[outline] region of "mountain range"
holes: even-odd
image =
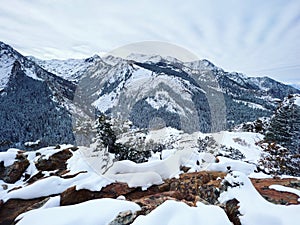
[[[274,112],[279,101],[290,94],[300,93],[298,89],[281,83],[267,77],[248,77],[241,73],[227,72],[206,60],[202,60],[191,62],[183,62],[171,57],[163,57],[156,55],[149,55],[131,54],[126,59],[110,55],[103,57],[96,55],[86,59],[50,60],[42,60],[31,56],[25,57],[5,43],[0,42],[0,150],[5,150],[10,147],[26,148],[26,143],[39,140],[39,147],[65,143],[74,144],[90,143],[90,137],[84,129],[86,121],[92,121],[101,113],[124,120],[131,120],[134,126],[141,128],[160,128],[166,126],[183,130],[189,133],[199,131],[207,133],[227,129],[244,122],[253,121],[261,117],[270,117]]]

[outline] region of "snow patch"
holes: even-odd
[[[120,212],[131,210],[133,213],[141,209],[140,206],[135,203],[131,202],[112,199],[98,199],[96,200],[92,200],[75,205],[40,209],[30,211],[17,217],[17,220],[21,219],[16,225],[24,225],[41,224],[41,220],[44,225],[52,225],[81,224],[98,225],[103,224],[108,224],[117,217]]]
[[[42,81],[44,80],[38,77],[37,76],[35,72],[34,73],[33,68],[25,68],[24,71],[25,69],[25,74],[29,77],[30,77],[36,80]]]
[[[203,204],[199,202],[197,203],[197,207],[191,207],[182,202],[172,201],[174,200],[168,200],[161,205],[145,216],[139,216],[131,225],[145,225],[162,224],[183,225],[181,224],[188,225],[192,225],[196,224],[201,225],[208,225],[206,224],[215,225],[230,225],[231,223],[225,213],[220,207],[216,206],[208,206]]]
[[[294,103],[299,106],[300,106],[300,96],[296,96],[295,98],[295,102]]]
[[[261,105],[251,102],[239,100],[233,99],[233,101],[240,103],[241,103],[248,106],[249,107],[254,109],[267,110],[266,108]]]
[[[276,205],[265,200],[257,191],[252,184],[248,177],[244,174],[240,172],[234,171],[226,176],[225,180],[230,183],[232,187],[229,186],[227,191],[222,193],[219,198],[220,203],[224,203],[234,198],[239,201],[239,210],[241,214],[240,219],[242,224],[253,224],[276,225],[286,225],[295,224],[295,221],[300,221],[300,216],[299,212],[300,208],[300,205],[289,205],[291,206]]]
[[[15,160],[16,156],[20,150],[16,149],[9,149],[8,151],[4,152],[0,152],[0,162],[4,162],[4,166],[7,167],[13,164]]]

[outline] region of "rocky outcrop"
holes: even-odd
[[[58,152],[49,157],[49,159],[45,159],[42,157],[39,158],[35,165],[38,170],[43,171],[52,171],[57,170],[61,171],[66,170],[67,166],[66,165],[66,161],[73,155],[70,149],[65,149],[63,150]]]
[[[224,209],[230,221],[235,225],[241,225],[239,218],[240,214],[239,209],[239,203],[236,199],[232,199],[226,202],[221,204],[218,199],[221,193],[227,189],[226,182],[222,182],[227,173],[212,171],[204,171],[187,173],[189,168],[181,168],[183,173],[175,178],[164,180],[164,184],[154,185],[145,190],[130,187],[125,183],[119,183],[117,182],[110,184],[98,191],[93,191],[85,189],[76,190],[76,186],[71,187],[60,194],[60,206],[72,205],[94,199],[107,198],[116,198],[136,202],[142,209],[135,214],[129,211],[120,213],[109,225],[130,224],[139,215],[146,215],[163,203],[168,200],[174,200],[183,202],[190,206],[195,207],[197,202],[209,205],[217,205]],[[28,187],[45,176],[58,176],[64,179],[69,179],[88,171],[82,171],[72,174],[68,174],[67,165],[67,160],[72,156],[73,152],[77,148],[67,148],[59,151],[47,158],[42,155],[38,155],[35,165],[39,172],[30,177],[25,171],[29,164],[25,151],[17,153],[15,161],[12,165],[5,167],[3,162],[0,166],[0,178],[8,183],[14,183],[24,176],[24,181]],[[286,205],[295,204],[299,204],[297,195],[290,193],[278,191],[268,188],[273,184],[277,184],[289,187],[300,188],[300,181],[296,179],[290,179],[269,178],[267,179],[251,179],[254,186],[261,195],[267,200],[273,203]],[[20,199],[10,199],[5,202],[0,200],[0,225],[12,224],[17,216],[24,212],[43,206],[50,196],[46,196],[41,198],[24,200]],[[1,189],[5,190],[9,188],[7,184],[3,184]],[[23,188],[20,186],[15,186],[14,189]]]
[[[300,186],[300,180],[289,178],[282,179],[278,178],[267,178],[265,179],[251,179],[252,183],[259,193],[267,200],[272,203],[277,204],[286,205],[299,204],[300,202],[298,201],[299,197],[295,194],[289,192],[285,192],[279,191],[272,189],[268,188],[272,185],[280,185],[295,188],[299,188]]]
[[[239,217],[241,215],[239,211],[239,205],[238,207],[239,201],[235,199],[230,199],[232,200],[227,201],[224,207],[224,209],[230,221],[235,225],[241,225],[241,223]]]
[[[65,205],[71,205],[79,203],[93,199],[106,198],[116,198],[121,195],[126,195],[136,189],[132,188],[129,188],[127,184],[123,183],[114,183],[105,187],[100,191],[92,191],[85,189],[80,190],[76,190],[75,186],[68,189],[61,194],[61,199],[60,203],[62,206]]]
[[[11,165],[7,167],[4,166],[4,162],[2,160],[0,163],[0,179],[6,182],[7,183],[14,183],[19,180],[29,165],[30,163],[24,154],[20,152],[16,156],[16,161]]]
[[[12,225],[16,217],[21,214],[25,212],[33,209],[38,208],[43,205],[46,201],[42,201],[46,198],[38,198],[36,199],[31,199],[27,200],[19,199],[11,199],[6,202],[1,204],[1,201],[0,204],[0,224],[3,225]]]

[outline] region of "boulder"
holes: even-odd
[[[134,190],[134,188],[129,188],[127,184],[123,183],[113,183],[101,189],[101,191],[91,191],[86,189],[76,190],[76,187],[74,186],[70,188],[69,188],[61,194],[61,198],[60,203],[62,205],[71,205],[76,204],[93,199],[106,198],[116,198],[121,195],[127,196],[126,195]]]
[[[225,205],[224,209],[230,221],[235,225],[241,225],[241,223],[239,217],[241,215],[239,211],[239,205],[238,207],[239,201],[236,199],[232,199],[228,201],[227,201]]]
[[[42,201],[46,198],[38,198],[36,199],[25,200],[21,199],[9,199],[8,201],[4,203],[0,203],[0,225],[9,225],[13,224],[16,217],[21,214],[32,209],[38,208],[42,206],[45,202],[46,201]],[[43,202],[40,204],[38,203]]]
[[[67,167],[66,162],[69,158],[71,158],[73,154],[72,153],[70,149],[65,149],[63,150],[58,152],[54,154],[47,159],[45,159],[42,157],[39,158],[35,165],[38,170],[43,171],[52,171],[57,170],[62,171],[66,170]]]
[[[128,210],[130,211],[126,211],[119,213],[119,214],[114,220],[109,223],[109,225],[128,225],[132,224],[132,222],[136,219],[137,215],[137,214],[132,212],[132,211]]]
[[[20,179],[30,163],[26,157],[23,153],[20,153],[16,155],[16,161],[11,165],[7,167],[5,167],[3,161],[0,162],[0,179],[7,183],[14,183]]]

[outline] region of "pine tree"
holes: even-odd
[[[275,114],[271,120],[269,128],[266,133],[265,140],[269,142],[274,142],[279,144],[289,149],[290,152],[294,154],[299,154],[300,136],[300,107],[294,103],[297,95],[289,95],[281,104],[277,110]]]

